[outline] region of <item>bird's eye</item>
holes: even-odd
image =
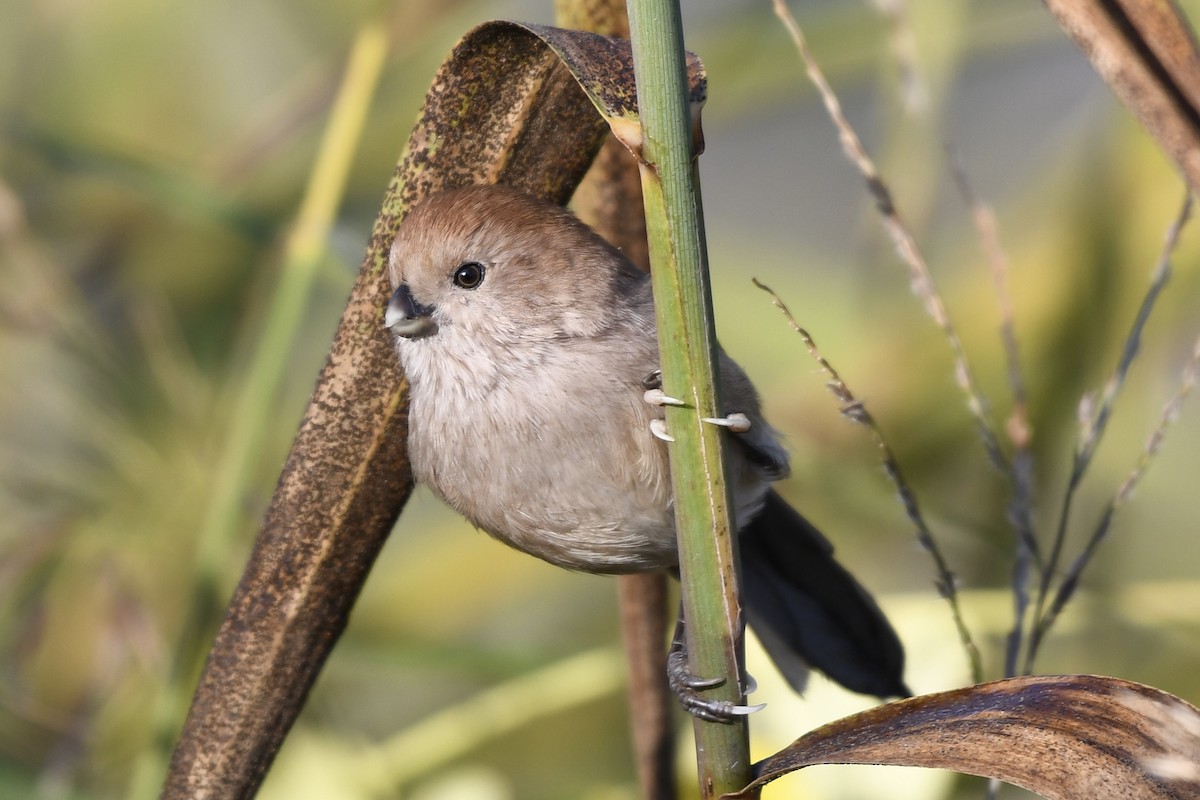
[[[485,273],[485,269],[483,265],[477,262],[467,262],[460,265],[455,271],[453,275],[453,283],[457,286],[464,289],[475,289],[482,283]]]

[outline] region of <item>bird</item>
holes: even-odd
[[[516,549],[568,570],[608,574],[666,571],[677,574],[678,561],[664,404],[680,404],[661,387],[655,313],[649,276],[564,207],[499,185],[474,185],[435,193],[417,204],[402,221],[390,250],[388,268],[394,290],[384,315],[409,387],[409,455],[414,477],[479,529]],[[737,363],[720,349],[717,362],[725,416],[707,420],[730,427],[731,444],[725,449],[746,619],[787,682],[801,692],[813,667],[852,691],[884,698],[910,695],[903,679],[904,651],[899,637],[869,592],[835,559],[832,543],[771,488],[788,474],[789,455],[765,417],[754,385]],[[719,722],[757,707],[714,707],[677,675],[670,682],[690,712]]]

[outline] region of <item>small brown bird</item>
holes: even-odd
[[[476,526],[513,547],[568,569],[602,574],[678,569],[663,403],[673,399],[645,384],[660,366],[650,278],[565,209],[499,186],[474,186],[434,195],[413,209],[400,228],[390,254],[390,276],[396,289],[386,314],[410,385],[409,450],[415,476]],[[747,619],[793,688],[802,689],[810,664],[854,691],[881,696],[905,695],[902,645],[885,617],[861,585],[833,558],[831,544],[769,487],[788,472],[788,455],[762,416],[756,390],[738,365],[721,352],[719,364],[723,400],[731,415],[717,422],[734,426],[728,457]]]

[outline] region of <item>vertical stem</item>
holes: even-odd
[[[668,575],[659,572],[621,575],[616,579],[622,634],[628,672],[628,704],[634,761],[643,800],[674,800],[678,797],[675,764],[675,728],[671,711],[678,706],[666,682],[666,651],[664,647],[668,625]],[[638,162],[624,145],[611,133],[574,195],[572,203],[577,214],[609,242],[617,246],[637,267],[650,272]],[[629,26],[625,0],[555,0],[556,25],[629,39]]]
[[[686,400],[687,407],[666,409],[666,420],[674,441],[670,446],[684,608],[691,672],[702,678],[724,677],[724,684],[711,692],[714,699],[743,703],[739,682],[743,621],[737,598],[730,497],[723,464],[720,431],[700,418],[720,415],[716,375],[716,352],[700,202],[694,166],[698,127],[693,131],[679,5],[671,0],[630,0],[629,11],[642,134],[642,177],[665,393]],[[694,721],[701,796],[708,798],[743,788],[749,781],[748,731],[744,718],[733,724]]]

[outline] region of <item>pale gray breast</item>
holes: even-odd
[[[471,353],[463,342],[423,340],[401,343],[401,353],[412,384],[410,449],[416,476],[483,530],[524,551],[569,568],[589,571],[624,572],[660,568],[676,563],[667,458],[664,444],[649,434],[649,421],[662,413],[642,401],[641,379],[658,365],[655,344],[640,337],[603,338],[554,342],[550,345],[513,347],[489,357]],[[460,357],[445,358],[448,349]]]

